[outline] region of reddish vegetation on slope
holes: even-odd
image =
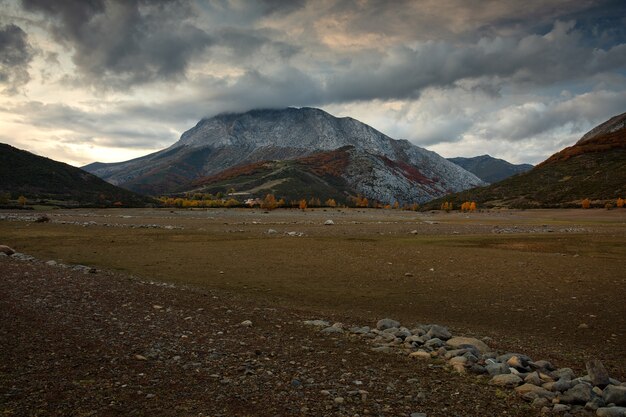
[[[400,170],[406,178],[414,182],[421,184],[434,184],[433,180],[423,175],[416,167],[401,161],[394,161],[388,158],[383,156],[382,159],[389,168],[396,170]]]
[[[317,153],[316,154],[298,159],[297,161],[319,176],[324,176],[328,175],[336,177],[340,177],[345,171],[350,161],[350,158],[348,152],[349,147],[345,147],[332,151]]]
[[[561,161],[565,161],[571,158],[582,154],[604,152],[615,149],[626,148],[626,129],[622,129],[611,133],[600,135],[581,143],[568,147],[553,155],[545,161],[537,166],[542,166]]]
[[[267,161],[259,162],[236,166],[225,170],[217,174],[208,177],[204,177],[194,182],[194,185],[204,185],[216,183],[241,176],[253,175],[272,168],[268,165],[272,163]]]

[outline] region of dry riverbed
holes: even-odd
[[[40,213],[0,212],[0,242],[45,261],[90,265],[100,271],[92,273],[6,258],[0,259],[1,369],[2,411],[8,415],[371,415],[536,415],[540,414],[509,390],[488,386],[489,378],[451,373],[443,361],[417,361],[404,354],[374,352],[362,339],[341,334],[322,334],[302,321],[316,319],[373,326],[379,318],[392,317],[409,326],[419,323],[438,323],[449,327],[454,333],[488,339],[491,347],[501,352],[516,351],[583,373],[585,360],[594,357],[602,361],[612,377],[625,379],[626,309],[623,299],[626,292],[626,210],[505,211],[470,214],[415,213],[375,210],[254,211],[248,210],[179,211],[163,210],[76,210],[48,212],[49,222],[35,223]],[[252,327],[240,324],[250,319]]]

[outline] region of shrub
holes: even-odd
[[[589,209],[591,206],[591,201],[587,198],[585,198],[581,203],[581,207],[584,209]]]

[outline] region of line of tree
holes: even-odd
[[[624,208],[626,205],[626,200],[620,197],[615,200],[614,204],[613,201],[605,201],[604,204],[604,208],[609,209],[611,209],[615,207],[620,208]],[[592,207],[592,201],[588,198],[586,198],[581,201],[581,208],[586,209],[588,209]],[[597,202],[595,206],[598,206]]]
[[[324,201],[317,197],[303,198],[287,202],[284,198],[278,199],[274,194],[267,194],[263,199],[257,198],[250,198],[244,201],[234,198],[233,192],[226,196],[220,193],[215,195],[199,193],[195,193],[177,197],[162,196],[158,199],[165,207],[188,208],[207,208],[258,207],[265,210],[273,210],[279,208],[298,208],[303,210],[309,208],[345,208],[349,207],[404,210],[417,211],[420,207],[418,203],[404,204],[402,207],[397,200],[392,204],[388,203],[386,204],[376,201],[370,201],[366,197],[359,195],[348,198],[345,204],[340,204],[334,198],[329,198]]]

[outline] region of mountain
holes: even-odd
[[[527,164],[512,164],[504,160],[492,157],[488,155],[482,155],[469,158],[460,157],[452,158],[448,158],[448,160],[462,167],[468,171],[474,174],[482,180],[488,183],[495,183],[504,179],[520,173],[528,171],[533,168],[533,165]]]
[[[234,167],[215,175],[198,179],[184,188],[186,192],[215,193],[226,190],[234,189],[241,195],[248,197],[262,197],[269,192],[288,201],[314,197],[332,198],[341,203],[347,203],[350,196],[361,195],[377,201],[392,203],[396,201],[402,204],[427,201],[431,195],[439,195],[434,181],[424,176],[415,167],[366,151],[360,150],[352,146],[346,146],[333,151],[325,151],[292,160],[258,162]]]
[[[378,166],[386,161],[404,167],[406,172],[413,171],[416,177],[424,178],[419,195],[412,193],[421,202],[452,192],[484,184],[479,178],[435,153],[418,147],[405,140],[394,140],[369,126],[351,118],[337,118],[321,110],[312,108],[288,108],[277,110],[255,110],[244,113],[223,114],[202,120],[194,127],[182,135],[179,141],[166,149],[134,160],[112,164],[93,163],[83,168],[88,171],[112,183],[137,192],[155,195],[181,190],[200,178],[213,176],[232,167],[267,161],[281,161],[292,160],[322,152],[334,151],[347,146],[353,147],[351,154],[352,160],[369,159],[371,164]],[[358,182],[366,197],[377,199],[384,196],[394,200],[406,200],[408,195],[401,194],[413,185],[418,186],[419,181],[393,187],[393,195],[381,188],[393,183],[393,178],[381,179],[380,175],[391,175],[395,177],[398,170],[372,170],[369,175],[361,169],[354,169],[355,164],[348,164],[354,170],[343,174],[348,182]]]
[[[155,203],[151,199],[112,185],[93,175],[78,168],[21,150],[4,143],[0,143],[0,193],[10,193],[14,199],[21,195],[31,199],[60,201],[71,204],[99,206],[114,206],[117,201],[125,206],[144,206],[149,203]]]
[[[545,207],[567,207],[580,206],[580,201],[586,198],[602,202],[626,197],[626,112],[608,120],[586,134],[575,144],[562,150],[527,172],[506,179],[490,186],[472,189],[436,200],[428,204],[426,208],[436,208],[444,201],[452,201],[457,205],[464,201],[475,201],[482,207],[505,207],[522,208]]]

